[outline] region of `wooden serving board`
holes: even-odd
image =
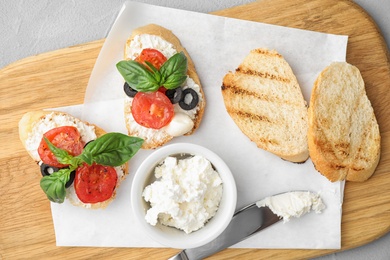
[[[31,110],[62,106],[81,104],[90,74],[103,43],[104,39],[23,59],[0,70],[1,124],[0,177],[0,259],[34,258],[55,259],[59,258],[74,259],[166,259],[179,251],[174,249],[148,248],[97,248],[75,247],[56,247],[54,231],[49,204],[39,187],[36,166],[27,155],[19,141],[17,124],[23,113]],[[216,12],[212,14],[254,21],[336,34],[349,35],[347,61],[355,65],[359,68],[366,83],[366,89],[375,111],[380,127],[382,139],[382,151],[380,163],[373,177],[363,183],[346,183],[342,223],[342,250],[353,248],[371,242],[390,231],[390,127],[389,123],[390,113],[387,107],[390,102],[390,78],[389,57],[385,42],[372,19],[358,6],[351,1],[343,0],[265,0]],[[227,249],[210,258],[215,259],[298,259],[315,257],[335,252],[335,250],[274,250],[252,249]]]

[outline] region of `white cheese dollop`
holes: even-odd
[[[203,227],[207,221],[215,215],[218,209],[222,196],[223,191],[222,180],[217,172],[213,168],[210,162],[202,156],[195,155],[194,157],[179,160],[174,157],[167,157],[161,165],[155,168],[155,177],[158,179],[144,189],[143,194],[145,201],[149,202],[151,207],[147,212],[145,217],[146,221],[152,225],[156,225],[158,222],[164,225],[174,227],[184,231],[190,233]]]
[[[164,127],[164,131],[168,133],[170,135],[176,137],[174,136],[179,136],[183,135],[188,132],[194,127],[194,123],[190,117],[186,114],[185,113],[177,112],[172,119],[172,120],[168,125]]]
[[[316,194],[308,191],[304,192],[297,191],[295,192],[289,192],[269,197],[255,203],[259,207],[268,207],[277,215],[282,218],[284,222],[288,222],[291,217],[299,217],[313,210],[317,213],[321,213],[321,212],[325,207],[319,194]]]
[[[130,126],[130,131],[146,139],[160,141],[165,139],[169,136],[177,136],[184,135],[193,129],[193,121],[192,123],[187,120],[181,120],[179,124],[175,121],[171,120],[172,125],[167,124],[167,127],[160,129],[153,129],[141,126],[136,122],[131,114],[128,114],[125,119],[128,126]],[[159,50],[168,59],[178,52],[177,51],[172,44],[160,37],[155,35],[143,34],[139,35],[136,35],[126,47],[125,53],[127,59],[135,59],[141,52],[144,48],[151,48]],[[199,103],[203,102],[203,97],[200,91],[200,87],[193,79],[188,76],[186,80],[181,86],[183,89],[190,88],[194,89],[199,98]],[[183,110],[178,104],[174,104],[174,109],[175,113],[182,113],[186,115],[191,119],[195,118],[199,110],[199,105],[190,110]],[[133,98],[125,96],[125,107],[130,107],[132,103]]]

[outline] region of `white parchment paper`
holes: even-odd
[[[123,117],[123,80],[114,65],[122,59],[125,41],[133,29],[151,23],[155,23],[172,30],[189,52],[194,62],[206,95],[207,105],[201,126],[192,136],[175,138],[172,142],[186,142],[200,144],[219,154],[233,171],[238,191],[237,209],[268,196],[282,192],[297,190],[309,190],[320,193],[323,200],[327,207],[322,214],[312,213],[286,223],[280,222],[232,247],[239,248],[283,248],[338,249],[341,245],[341,224],[344,182],[332,183],[318,173],[310,160],[302,164],[288,162],[260,149],[245,136],[241,132],[226,112],[223,102],[220,88],[223,76],[230,70],[235,69],[251,49],[262,47],[278,50],[290,64],[298,79],[307,102],[309,102],[312,85],[320,71],[333,61],[345,61],[348,37],[301,30],[210,15],[155,6],[132,2],[126,2],[112,28],[97,60],[86,91],[85,101],[83,105],[57,109],[70,112],[109,131],[126,133]],[[52,204],[52,209],[57,245],[62,246],[150,247],[163,247],[149,238],[135,221],[130,204],[130,193],[132,180],[136,170],[142,161],[153,151],[142,150],[130,160],[130,173],[118,190],[116,200],[104,210],[89,210],[73,206],[68,202],[61,204]]]

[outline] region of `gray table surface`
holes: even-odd
[[[0,0],[0,68],[20,59],[30,56],[66,47],[101,39],[106,37],[121,7],[125,0],[39,0],[32,1],[17,0]],[[357,248],[317,258],[323,260],[340,260],[347,259],[362,260],[371,259],[380,260],[390,259],[390,232],[388,234],[373,242]],[[140,2],[187,10],[206,13],[252,2],[252,0],[136,0]],[[388,46],[390,45],[390,0],[355,0],[355,2],[365,9],[372,17],[383,34]]]

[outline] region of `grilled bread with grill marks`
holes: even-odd
[[[286,160],[294,162],[303,162],[307,160],[309,155],[307,141],[307,107],[297,80],[291,68],[284,58],[277,51],[261,48],[252,50],[239,66],[235,72],[230,72],[223,78],[222,93],[226,109],[230,116],[245,135],[249,137],[251,141],[255,142],[258,147],[268,151]]]
[[[366,93],[363,79],[358,68],[345,62],[334,62],[322,71],[315,82],[312,92],[310,104],[308,112],[309,120],[308,141],[310,156],[317,170],[328,179],[333,182],[344,179],[348,181],[362,182],[368,179],[374,172],[378,164],[380,156],[380,136],[379,127],[372,107]]]

